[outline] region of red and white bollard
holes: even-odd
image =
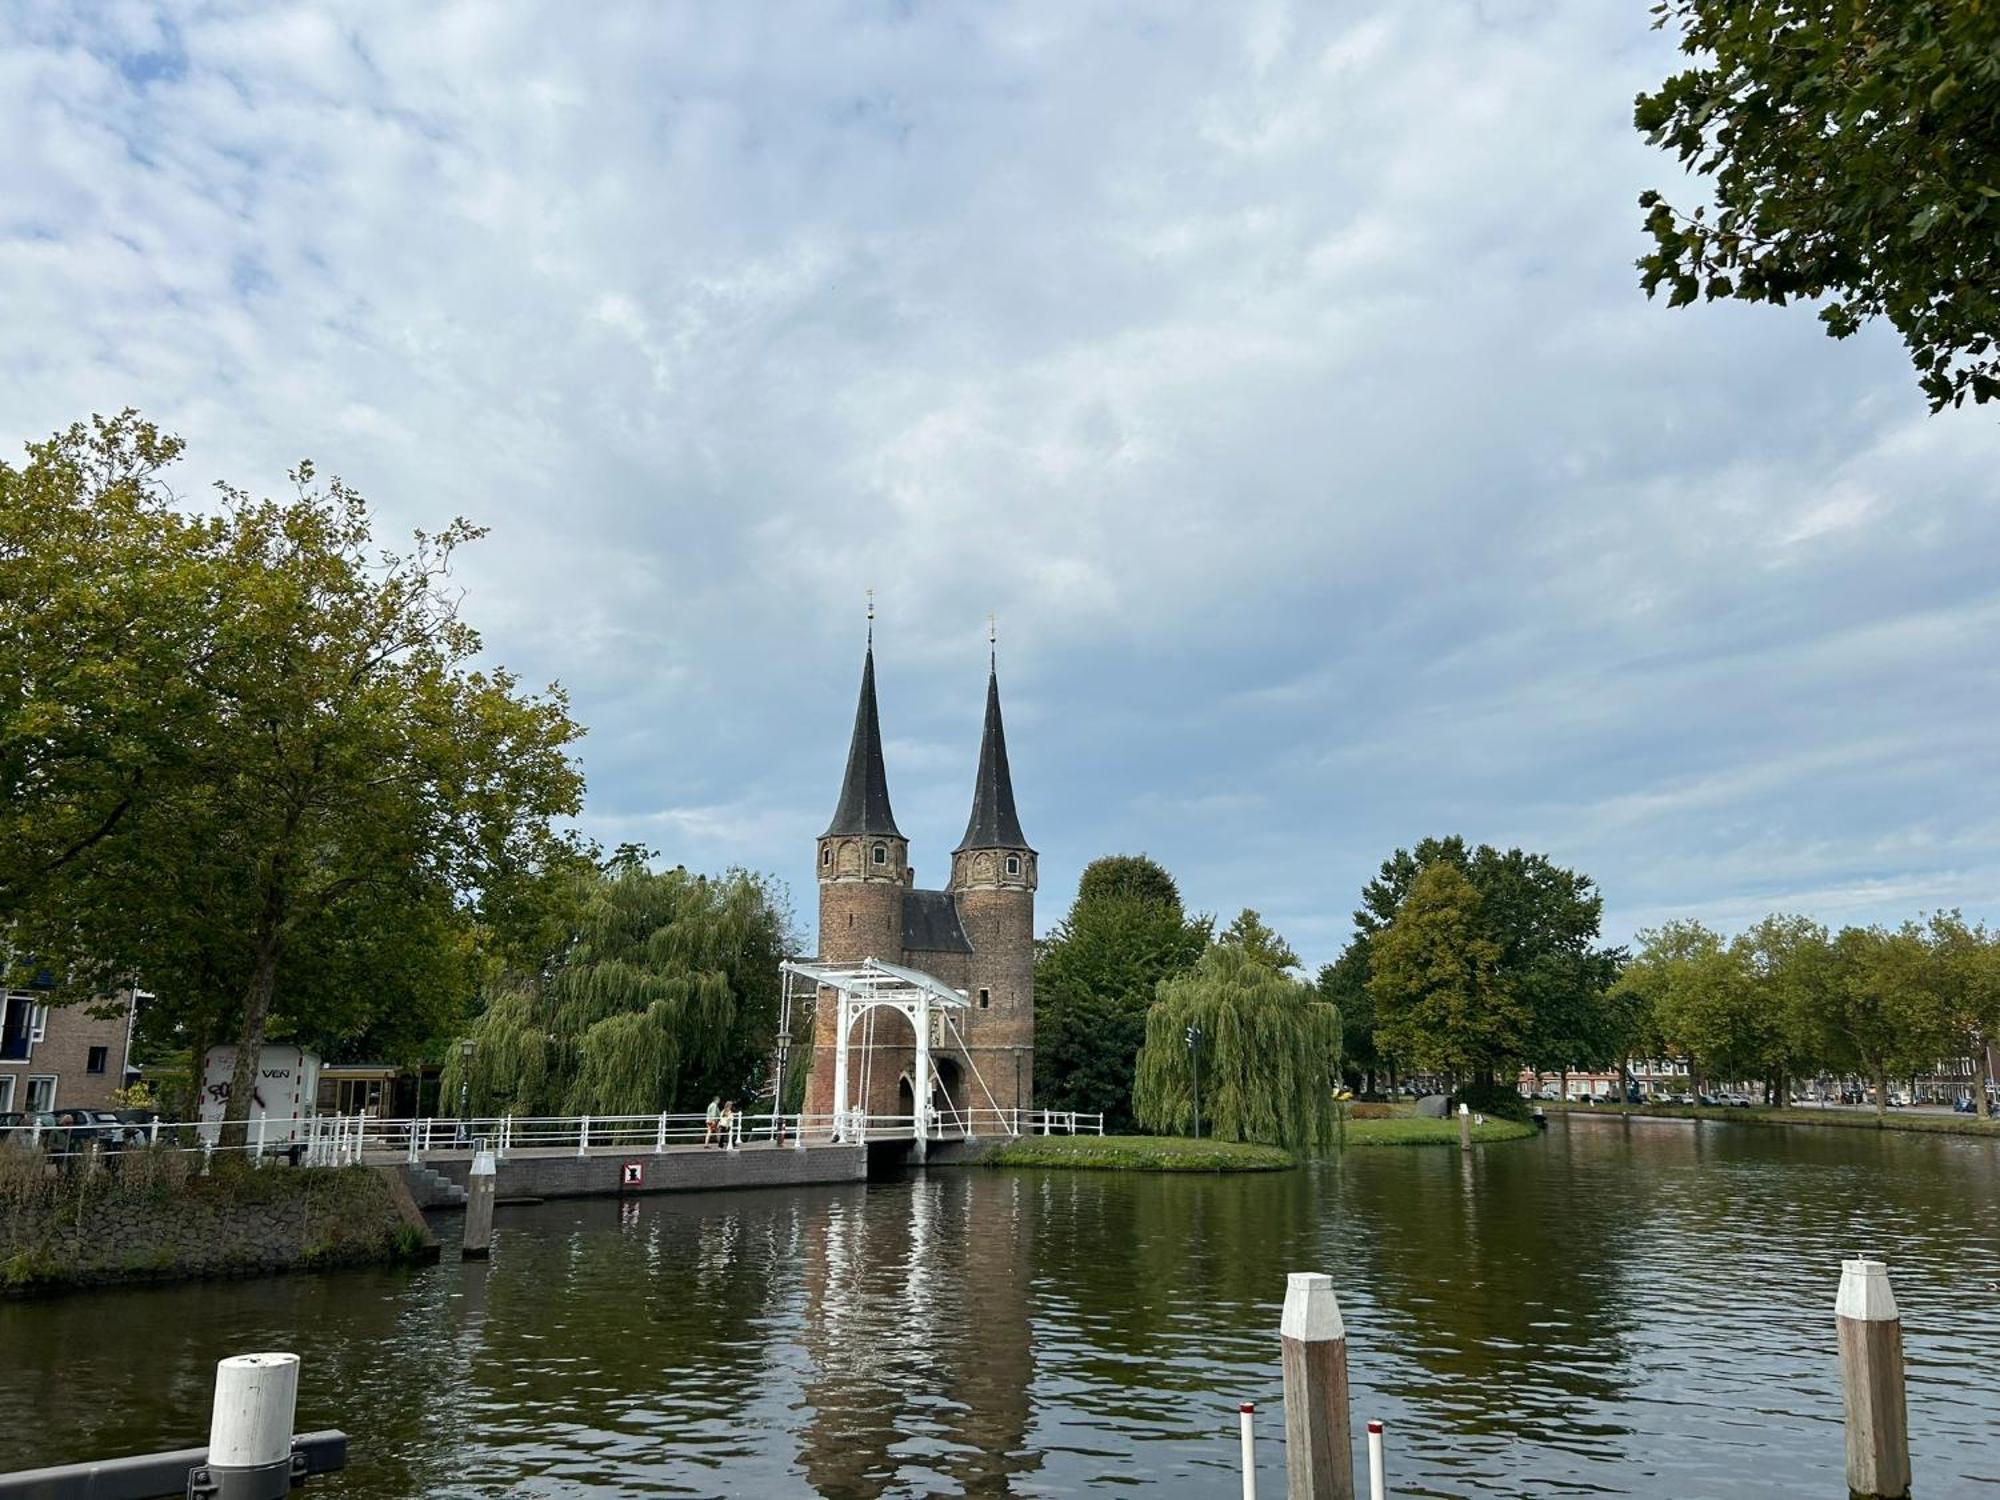
[[[1381,1421],[1370,1421],[1366,1424],[1367,1436],[1370,1494],[1371,1500],[1386,1500],[1386,1479],[1384,1463],[1384,1427]]]
[[[1244,1402],[1239,1405],[1240,1436],[1243,1500],[1256,1500],[1257,1489],[1256,1485],[1252,1423],[1255,1409],[1254,1403]]]

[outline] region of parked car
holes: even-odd
[[[55,1112],[56,1125],[63,1138],[59,1150],[74,1152],[86,1151],[94,1144],[101,1150],[115,1151],[144,1142],[144,1132],[122,1121],[115,1111],[81,1108],[65,1108]]]

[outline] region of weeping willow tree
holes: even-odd
[[[568,935],[535,971],[504,978],[471,1031],[472,1057],[451,1056],[443,1080],[443,1098],[455,1102],[462,1078],[473,1113],[626,1115],[699,1109],[714,1095],[749,1103],[761,1085],[779,1018],[779,963],[784,953],[787,921],[782,903],[760,877],[738,870],[714,880],[678,869],[657,873],[630,859],[578,874]]]
[[[1146,1040],[1137,1058],[1134,1109],[1141,1126],[1159,1133],[1187,1134],[1194,1126],[1194,1058],[1186,1040],[1191,1026],[1199,1029],[1200,1108],[1203,1131],[1217,1139],[1271,1144],[1311,1153],[1332,1149],[1337,1129],[1335,1095],[1340,1076],[1341,1028],[1338,1009],[1322,1000],[1314,988],[1279,972],[1244,945],[1224,942],[1210,948],[1188,974],[1162,981],[1147,1016]]]

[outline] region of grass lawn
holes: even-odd
[[[982,1158],[986,1165],[1172,1172],[1229,1172],[1278,1170],[1295,1165],[1290,1153],[1271,1146],[1170,1137],[1084,1136],[1028,1136],[1006,1143]]]
[[[1541,1107],[1552,1112],[1560,1111],[1582,1115],[1630,1115],[1660,1118],[1701,1119],[1724,1123],[1758,1125],[1790,1125],[1966,1135],[2000,1138],[2000,1121],[1983,1121],[1975,1116],[1917,1114],[1902,1110],[1890,1110],[1880,1119],[1873,1113],[1850,1109],[1737,1107],[1718,1106],[1699,1109],[1663,1104],[1619,1105],[1604,1103],[1589,1105],[1559,1101],[1542,1101]]]
[[[1346,1124],[1345,1143],[1347,1147],[1456,1145],[1458,1138],[1457,1118],[1437,1119],[1400,1115],[1388,1118],[1350,1119]],[[1472,1126],[1472,1138],[1475,1143],[1490,1143],[1520,1139],[1536,1134],[1533,1125],[1492,1117]]]

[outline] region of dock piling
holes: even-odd
[[[1911,1480],[1900,1316],[1883,1262],[1865,1258],[1845,1260],[1835,1306],[1845,1414],[1847,1485],[1854,1500],[1906,1500]]]
[[[475,1150],[467,1181],[467,1197],[461,1255],[465,1259],[484,1258],[489,1255],[497,1180],[496,1156],[482,1142]]]
[[[234,1356],[218,1361],[206,1466],[213,1493],[234,1500],[280,1500],[291,1491],[293,1436],[300,1360],[296,1354],[275,1352]]]
[[[1321,1273],[1290,1273],[1281,1326],[1288,1500],[1354,1500],[1348,1370],[1344,1326],[1330,1277]]]

